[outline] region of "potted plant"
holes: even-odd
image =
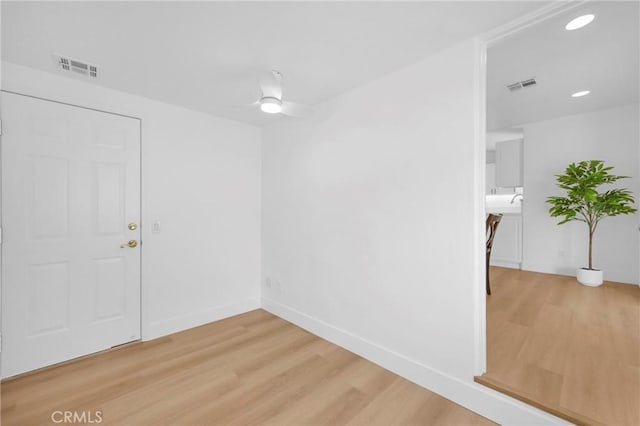
[[[551,205],[549,212],[552,217],[563,217],[558,225],[573,221],[585,222],[588,227],[589,242],[588,249],[588,267],[577,269],[577,279],[582,284],[592,286],[600,286],[603,281],[603,272],[593,268],[592,255],[593,237],[599,223],[605,216],[614,216],[633,213],[637,211],[633,206],[635,202],[631,192],[626,189],[612,189],[602,192],[598,192],[598,187],[604,184],[611,184],[629,176],[620,176],[611,174],[612,167],[605,167],[604,162],[599,160],[592,160],[569,164],[563,175],[556,175],[557,186],[566,191],[566,197],[552,196],[547,198],[547,202]]]

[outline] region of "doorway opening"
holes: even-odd
[[[640,290],[638,213],[604,218],[599,226],[594,247],[594,265],[604,271],[605,284],[595,288],[578,283],[575,270],[587,264],[588,236],[586,224],[576,221],[558,226],[559,218],[550,216],[548,197],[563,195],[555,177],[564,173],[569,164],[601,159],[617,175],[630,176],[607,189],[628,188],[637,200],[640,195],[639,110],[639,4],[624,2],[592,2],[569,5],[489,41],[487,51],[487,74],[486,213],[503,214],[495,239],[489,266],[491,293],[486,299],[487,369],[476,381],[575,423],[640,424],[637,402],[640,397],[640,322]],[[589,25],[572,29],[573,19],[592,15]]]

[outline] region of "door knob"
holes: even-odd
[[[138,244],[136,240],[129,240],[128,242],[122,245],[121,244],[121,248],[129,247],[131,248],[135,248]]]
[[[129,223],[128,225],[128,229],[132,231],[136,230],[137,228],[137,224],[135,223]]]

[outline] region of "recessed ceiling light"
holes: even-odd
[[[590,91],[588,90],[583,90],[585,91],[580,91],[572,94],[571,96],[575,98],[580,97],[586,96],[586,95],[590,94]]]
[[[272,97],[263,97],[260,101],[260,108],[263,112],[273,114],[282,112],[282,103],[279,99]]]
[[[576,18],[570,21],[565,27],[566,30],[573,30],[581,28],[587,25],[593,21],[595,17],[593,14],[587,14]]]

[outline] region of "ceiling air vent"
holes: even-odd
[[[535,78],[531,78],[526,80],[520,81],[510,84],[509,83],[506,87],[512,92],[520,89],[535,85],[537,84]]]
[[[94,78],[98,77],[98,65],[93,65],[81,60],[74,59],[60,55],[54,54],[54,59],[58,67],[65,71],[74,72],[86,76]]]

